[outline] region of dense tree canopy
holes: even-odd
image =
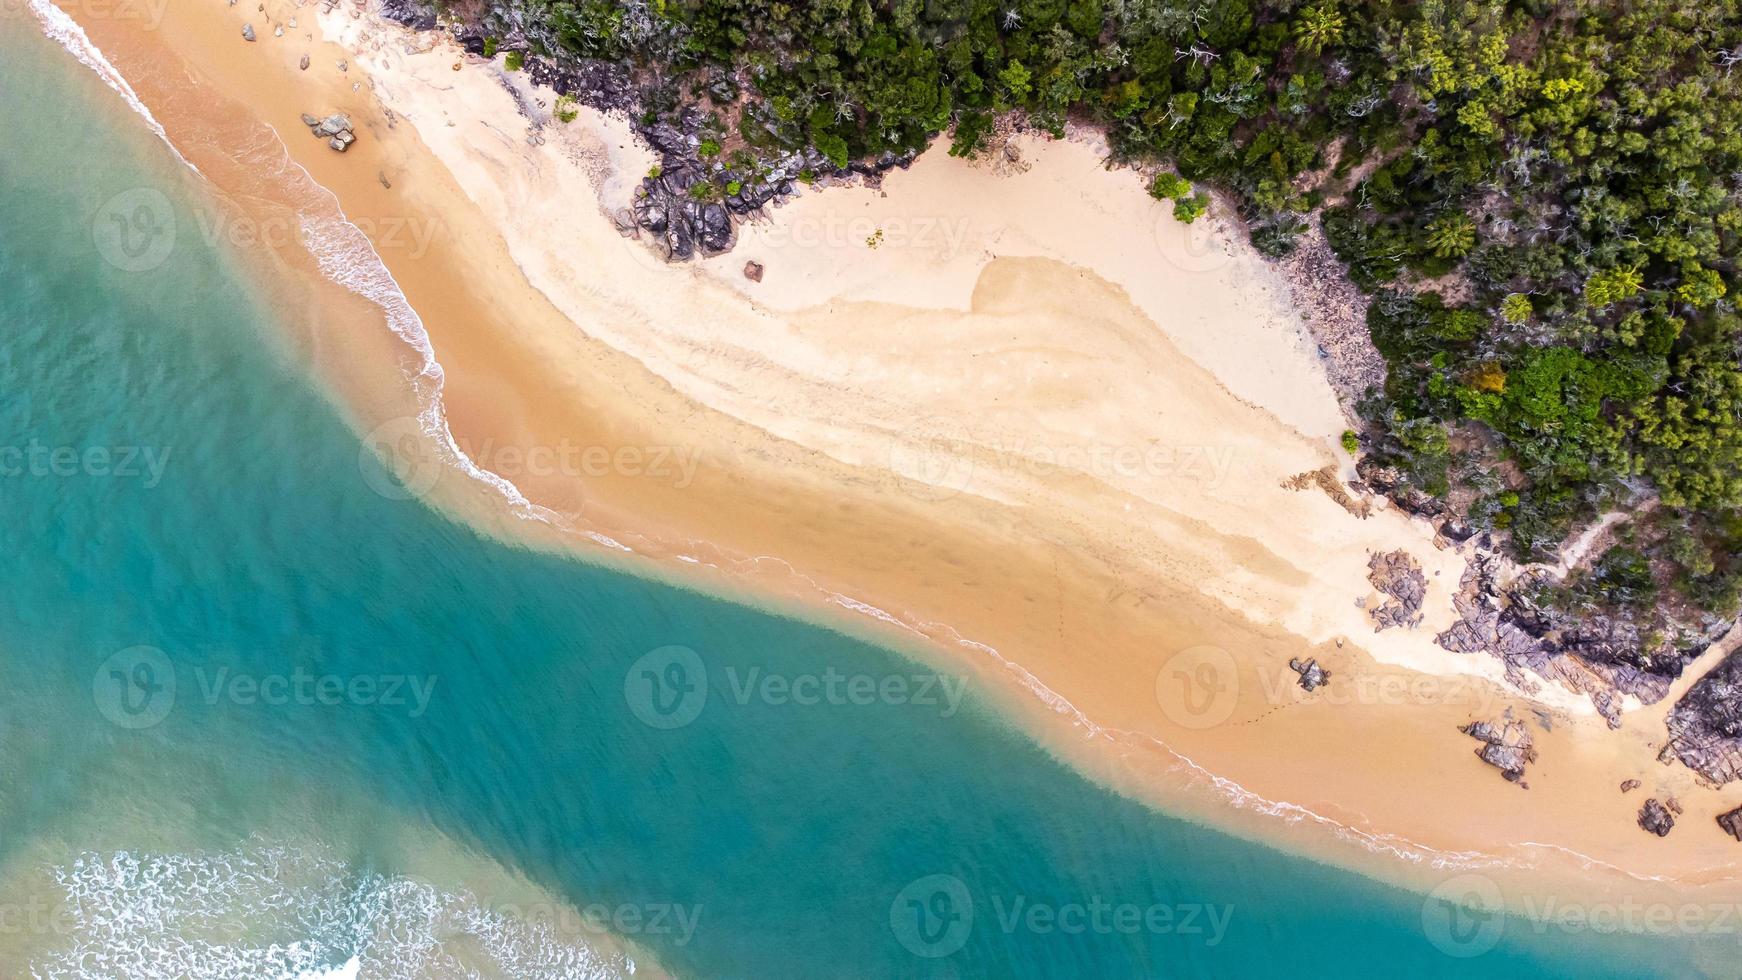
[[[1711,607],[1731,605],[1741,571],[1737,511],[1742,504],[1742,329],[1729,298],[1742,230],[1742,10],[1734,0],[904,0],[518,0],[530,34],[575,55],[634,60],[670,93],[651,108],[665,112],[708,91],[727,151],[749,155],[810,144],[836,161],[921,148],[945,131],[958,155],[982,148],[997,114],[1019,109],[1033,125],[1057,131],[1069,117],[1103,125],[1120,157],[1165,164],[1178,172],[1151,185],[1188,220],[1207,202],[1191,185],[1214,185],[1235,195],[1258,248],[1287,253],[1314,213],[1356,283],[1376,296],[1369,315],[1375,340],[1392,367],[1386,390],[1369,403],[1369,450],[1433,494],[1466,492],[1460,506],[1477,526],[1506,531],[1521,555],[1542,555],[1599,510],[1659,498],[1654,526],[1635,530],[1646,573]],[[1619,554],[1603,570],[1641,571]]]

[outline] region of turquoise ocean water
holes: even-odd
[[[570,928],[582,909],[680,975],[702,977],[997,977],[1637,975],[1645,955],[1671,973],[1684,968],[1675,943],[1537,931],[1526,922],[1485,917],[1157,813],[1085,781],[993,716],[971,690],[956,708],[916,663],[834,632],[582,563],[495,544],[421,506],[372,491],[354,434],[308,376],[278,352],[272,317],[229,259],[189,233],[148,273],[122,268],[151,245],[135,188],[162,194],[185,228],[198,181],[119,99],[25,19],[6,19],[0,41],[0,115],[58,120],[0,146],[0,556],[0,952],[0,976],[290,976],[350,962],[365,976],[473,976],[588,976],[623,967],[576,951],[591,928]],[[753,684],[826,672],[911,686],[896,696],[826,696],[809,705]],[[473,893],[472,861],[517,871],[562,909]],[[467,861],[430,859],[424,840],[448,841]]]

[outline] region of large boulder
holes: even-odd
[[[1742,650],[1732,653],[1690,688],[1668,716],[1669,748],[1682,763],[1712,782],[1722,784],[1742,778]]]
[[[1659,837],[1666,837],[1675,825],[1675,817],[1669,806],[1655,798],[1647,799],[1638,816],[1638,823],[1641,828]]]

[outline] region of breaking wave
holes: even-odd
[[[260,846],[228,853],[175,855],[87,854],[51,872],[61,890],[63,939],[59,947],[38,957],[29,969],[36,980],[155,977],[218,980],[248,977],[290,980],[410,980],[532,976],[562,980],[602,980],[632,976],[636,965],[624,955],[607,955],[542,921],[527,921],[488,906],[469,894],[444,892],[420,881],[352,868],[325,854],[281,846]]]

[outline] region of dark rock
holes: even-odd
[[[1315,658],[1303,661],[1298,658],[1294,658],[1289,661],[1289,667],[1299,675],[1298,684],[1309,693],[1328,683],[1331,674],[1318,665]]]
[[[1659,837],[1665,837],[1675,826],[1675,818],[1668,807],[1654,798],[1649,798],[1638,814],[1638,823],[1641,828]]]
[[[380,10],[382,16],[411,29],[422,31],[433,30],[437,25],[437,16],[435,8],[414,0],[382,0]]]
[[[1620,791],[1624,794],[1639,788],[1642,784],[1640,780],[1636,779],[1628,779],[1620,784]]]
[[[706,90],[710,99],[717,105],[724,106],[732,104],[737,100],[740,93],[740,89],[736,81],[724,73],[717,73],[710,78]]]
[[[1402,509],[1413,515],[1430,518],[1442,514],[1445,509],[1444,503],[1426,492],[1409,484],[1401,471],[1393,467],[1382,466],[1364,458],[1357,463],[1357,471],[1363,481],[1375,491],[1389,498]]]
[[[1720,815],[1716,818],[1718,823],[1723,830],[1737,840],[1742,842],[1742,806]]]
[[[1375,553],[1370,556],[1369,569],[1369,582],[1379,591],[1389,598],[1377,608],[1369,610],[1369,614],[1376,624],[1376,631],[1396,626],[1413,627],[1421,622],[1420,610],[1425,594],[1426,580],[1417,562],[1402,549],[1387,554]]]
[[[1448,518],[1439,527],[1440,534],[1448,541],[1455,543],[1461,543],[1468,540],[1476,534],[1475,529],[1466,522],[1455,518]]]
[[[1707,779],[1720,785],[1742,777],[1742,650],[1732,653],[1690,688],[1668,715],[1669,749],[1685,765]]]
[[[702,210],[698,240],[706,253],[712,254],[729,250],[734,243],[735,230],[729,214],[723,205],[716,203],[706,204]]]
[[[1459,731],[1484,743],[1475,753],[1482,761],[1500,770],[1506,780],[1517,783],[1522,780],[1527,765],[1536,761],[1537,755],[1532,738],[1523,724],[1511,718],[1509,713],[1502,724],[1480,721],[1463,726]]]
[[[761,282],[764,274],[764,266],[760,263],[753,260],[746,262],[743,272],[746,279],[756,282]]]
[[[304,71],[308,70],[310,63],[310,57],[306,54],[301,57],[299,64],[299,68]]]

